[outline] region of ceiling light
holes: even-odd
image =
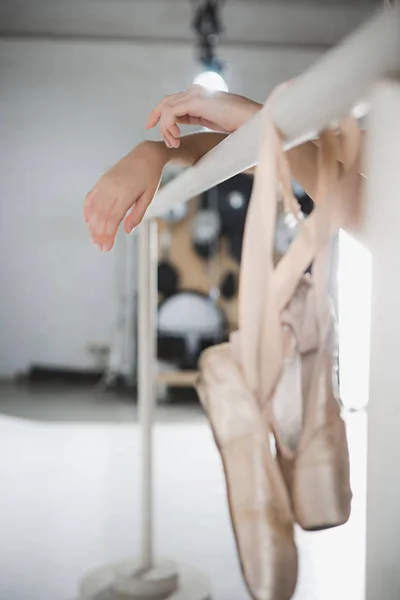
[[[221,75],[214,71],[208,70],[202,72],[196,76],[193,83],[200,85],[210,90],[215,91],[228,91],[228,87],[225,81]]]

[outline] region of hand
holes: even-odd
[[[135,148],[106,173],[101,178],[92,190],[86,196],[84,207],[84,217],[89,229],[93,242],[97,244],[101,250],[106,252],[112,249],[117,231],[121,222],[125,219],[124,228],[127,233],[131,232],[141,221],[158,188],[163,169],[167,161],[165,144],[147,141],[141,144]],[[133,207],[130,213],[126,217],[128,210]]]
[[[165,97],[159,105],[150,113],[146,126],[149,130],[159,124],[166,145],[170,148],[178,148],[180,144],[180,130],[178,124],[184,124],[199,125],[215,131],[230,133],[234,131],[256,112],[260,109],[261,105],[245,97],[225,92],[210,91],[199,85],[192,85],[188,90]]]

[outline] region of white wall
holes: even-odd
[[[89,345],[110,342],[114,302],[115,253],[104,255],[91,245],[81,217],[83,197],[100,175],[133,146],[147,136],[143,125],[150,109],[163,95],[182,89],[191,83],[196,70],[192,46],[131,44],[120,42],[98,42],[14,39],[2,38],[0,42],[0,376],[9,376],[25,370],[33,363],[87,369],[96,363],[88,350]],[[317,51],[297,49],[246,49],[224,50],[222,58],[228,62],[227,79],[231,90],[263,101],[274,84],[299,73],[316,59]]]

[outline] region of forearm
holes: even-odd
[[[314,200],[317,183],[317,164],[320,141],[317,139],[306,143],[292,149],[287,152],[287,156],[292,176],[302,187],[309,196]],[[344,162],[343,148],[339,144],[337,150],[338,151],[337,158],[338,162]],[[364,144],[365,132],[361,132],[361,148]]]
[[[202,132],[181,137],[179,148],[168,148],[164,142],[151,142],[157,150],[162,156],[164,165],[171,164],[175,164],[189,167],[194,165],[201,158],[227,137],[227,134],[211,132]]]
[[[286,154],[290,168],[291,175],[300,185],[309,196],[314,199],[316,190],[317,170],[317,165],[318,147],[312,142],[307,142],[290,150]]]
[[[164,165],[171,164],[176,164],[188,167],[192,166],[206,154],[227,137],[227,134],[211,132],[202,132],[181,137],[181,143],[179,148],[168,148],[164,142],[150,142],[155,148],[158,154],[162,156],[162,161]],[[309,142],[288,151],[287,155],[291,171],[293,177],[312,198],[315,192],[316,168],[317,154],[318,150],[315,144]],[[250,174],[254,171],[251,169],[245,172]]]
[[[164,166],[170,163],[190,167],[227,137],[228,134],[212,132],[202,132],[182,137],[179,148],[167,148],[164,142],[150,142],[157,146],[157,152],[161,153]],[[313,200],[315,197],[317,178],[317,163],[319,140],[315,140],[305,143],[292,149],[287,152],[287,157],[292,176]],[[244,172],[250,174],[254,174],[254,168]],[[337,159],[342,160],[341,155]]]
[[[316,184],[317,154],[318,151],[316,146],[311,142],[307,142],[290,150],[286,154],[290,169],[291,174],[294,180],[296,180],[310,197],[313,198],[315,193]],[[255,166],[245,172],[249,174],[254,174],[255,170]]]

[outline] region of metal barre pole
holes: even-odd
[[[138,390],[139,418],[141,442],[141,505],[140,509],[141,535],[140,566],[143,570],[150,570],[153,565],[153,506],[152,483],[153,472],[152,467],[152,430],[155,396],[155,351],[156,325],[155,321],[157,294],[156,285],[157,263],[157,253],[156,221],[145,221],[139,229],[139,242],[138,247],[139,255],[138,322]]]

